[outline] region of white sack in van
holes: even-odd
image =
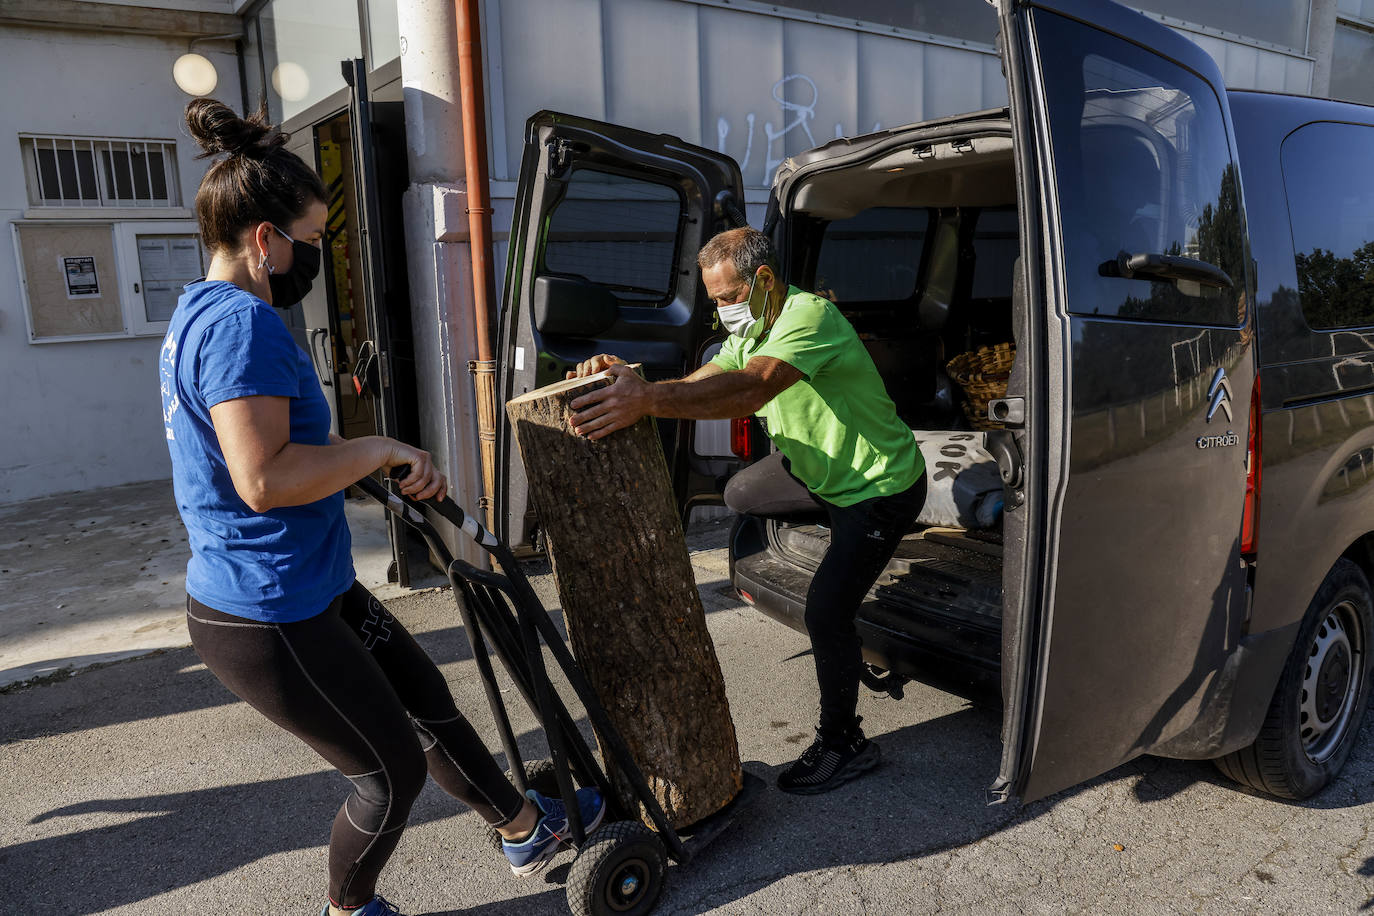
[[[921,525],[970,529],[995,527],[999,522],[1003,506],[1003,492],[1000,474],[995,460],[985,449],[985,433],[978,431],[912,431],[926,463],[927,491],[925,505],[916,522]]]

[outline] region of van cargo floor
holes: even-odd
[[[920,530],[904,538],[873,593],[879,602],[901,612],[931,615],[960,623],[1000,629],[1002,606],[1002,552],[1000,532],[967,532],[956,529],[931,528]],[[779,526],[776,536],[784,552],[814,568],[820,562],[829,544],[829,531],[817,525]]]
[[[873,593],[880,603],[909,613],[945,617],[955,622],[973,624],[995,629],[1000,628],[1002,608],[1002,587],[1000,571],[996,574],[943,560],[929,560],[913,564],[910,570],[896,575],[878,585]]]

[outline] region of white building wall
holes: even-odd
[[[172,83],[172,62],[186,50],[186,41],[101,33],[0,27],[0,84],[6,86],[6,100],[0,112],[0,393],[4,423],[0,433],[0,503],[53,493],[170,477],[170,467],[161,417],[157,363],[161,337],[36,344],[29,344],[10,223],[25,216],[28,202],[18,134],[31,133],[176,139],[182,199],[189,208],[205,168],[182,124],[182,112],[189,98]],[[241,100],[236,58],[217,44],[199,44],[196,50],[211,58],[219,73],[218,97],[237,109]],[[183,8],[221,10],[221,3],[186,3]]]

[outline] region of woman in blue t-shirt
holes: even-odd
[[[209,669],[237,696],[303,740],[349,779],[353,787],[334,820],[329,845],[328,900],[321,915],[395,913],[395,908],[375,893],[376,879],[394,849],[428,771],[443,789],[468,804],[500,833],[512,872],[522,876],[541,869],[560,847],[567,816],[562,803],[532,791],[521,797],[456,708],[442,674],[398,621],[355,580],[342,490],[379,469],[410,465],[400,492],[416,498],[443,498],[447,482],[426,451],[383,436],[344,440],[332,434],[330,411],[311,363],[276,312],[303,299],[319,269],[329,196],[318,176],[284,146],[286,136],[268,124],[265,111],[243,120],[217,101],[197,99],[187,107],[187,125],[206,156],[225,154],[208,169],[196,197],[197,218],[212,263],[205,279],[188,285],[171,320],[160,358],[162,401],[176,497],[192,550],[186,580],[189,630],[193,645]],[[576,793],[588,831],[599,823],[606,805],[594,788]]]

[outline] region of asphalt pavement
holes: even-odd
[[[864,728],[882,747],[884,765],[867,777],[824,796],[800,798],[779,793],[772,785],[778,771],[810,742],[815,706],[814,677],[805,639],[742,605],[728,586],[722,521],[694,526],[688,543],[720,659],[746,768],[769,786],[723,835],[686,866],[672,866],[658,914],[1142,913],[1351,913],[1374,909],[1374,747],[1368,724],[1342,776],[1320,796],[1301,805],[1270,800],[1230,785],[1208,763],[1142,758],[1075,789],[1024,807],[986,806],[986,790],[999,768],[1001,711],[914,683],[900,702],[862,691]],[[348,784],[304,746],[239,702],[210,675],[183,641],[146,655],[0,690],[0,899],[16,912],[46,914],[317,913],[323,896],[327,831]],[[409,914],[562,914],[570,856],[565,852],[545,874],[516,880],[489,846],[479,817],[429,783],[379,889]],[[477,673],[447,589],[395,594],[387,603],[439,663],[460,703],[492,749],[498,746]],[[506,683],[525,755],[541,756],[542,740]],[[536,564],[534,581],[547,606],[558,606],[550,574]]]
[[[164,480],[55,495],[0,506],[0,687],[55,676],[144,654],[156,649],[186,646],[184,577],[189,550],[173,497],[171,482]],[[383,600],[406,592],[387,580],[392,556],[381,507],[360,495],[346,501],[357,577]],[[443,582],[443,575],[421,573],[422,585]]]

